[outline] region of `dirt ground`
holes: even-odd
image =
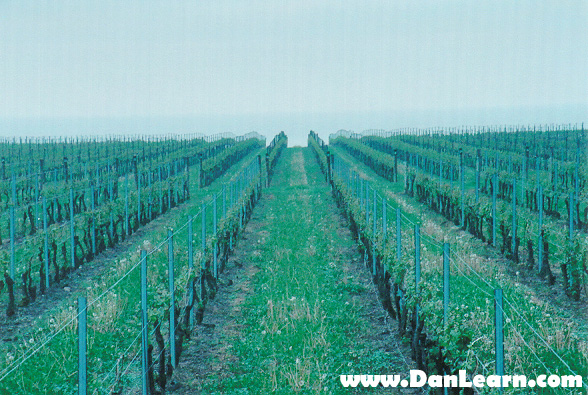
[[[243,233],[243,238],[237,246],[227,265],[227,269],[221,276],[222,285],[215,299],[208,303],[202,324],[194,329],[188,348],[183,353],[179,365],[174,374],[173,395],[207,394],[206,377],[215,376],[219,378],[231,379],[230,374],[226,369],[227,364],[235,363],[238,357],[231,352],[230,340],[240,336],[244,319],[242,306],[254,290],[252,278],[260,269],[251,258],[258,254],[258,244],[247,240],[259,240],[265,236],[265,206],[268,201],[274,199],[274,195],[268,194],[262,197]],[[331,221],[338,224],[338,239],[340,243],[340,278],[344,281],[351,276],[367,290],[352,296],[354,305],[364,306],[361,313],[369,324],[362,331],[362,336],[358,341],[373,349],[385,350],[394,360],[403,365],[402,370],[408,372],[414,366],[410,356],[410,348],[399,340],[396,323],[390,321],[381,306],[368,269],[363,266],[363,259],[354,242],[346,222],[339,212],[332,198],[325,197],[331,204]],[[288,181],[290,185],[304,185],[311,182],[303,171],[297,174],[301,166],[302,155],[295,153],[292,159],[292,167],[296,169],[296,177]],[[411,389],[396,390],[380,388],[369,389],[369,393],[392,393],[421,394],[423,390]],[[280,177],[279,171],[274,177]]]

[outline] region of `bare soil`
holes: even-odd
[[[227,365],[237,362],[238,357],[233,354],[230,344],[242,334],[243,311],[242,307],[253,291],[252,278],[259,269],[251,258],[257,253],[257,244],[246,240],[261,240],[265,237],[264,202],[274,198],[272,194],[267,194],[262,197],[243,233],[244,241],[240,241],[227,265],[227,270],[220,276],[223,283],[215,299],[207,305],[203,325],[194,328],[191,342],[182,355],[181,361],[174,374],[174,389],[171,393],[178,395],[197,394],[207,394],[205,386],[207,376],[230,379]],[[352,295],[347,302],[363,307],[360,313],[368,323],[357,340],[365,348],[388,352],[392,364],[406,372],[415,367],[410,356],[410,347],[400,341],[395,323],[390,321],[380,303],[368,269],[363,266],[363,261],[345,221],[337,209],[332,199],[326,197],[331,204],[331,214],[333,223],[339,224],[338,237],[340,243],[338,255],[342,258],[336,263],[340,268],[339,281],[344,282],[351,276],[368,291]],[[307,184],[307,180],[304,168],[304,158],[295,154],[291,165],[302,171],[299,178],[289,180],[290,185]],[[414,394],[424,393],[421,389],[393,389],[375,388],[368,391],[374,394],[389,394],[393,393]],[[275,177],[281,175],[277,171]]]
[[[221,275],[221,284],[215,298],[207,304],[202,324],[194,328],[191,341],[183,352],[179,363],[174,374],[175,390],[171,393],[178,394],[195,394],[206,393],[206,389],[201,386],[206,377],[213,375],[219,378],[226,378],[225,366],[236,361],[236,357],[231,351],[228,338],[240,337],[243,319],[242,307],[247,298],[253,291],[251,282],[253,277],[259,268],[248,260],[257,253],[257,243],[248,243],[246,239],[259,240],[263,231],[263,220],[254,214],[263,210],[263,198],[258,204],[250,221],[243,232],[242,237],[229,259],[225,270]]]

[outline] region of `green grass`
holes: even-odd
[[[253,280],[253,290],[244,303],[245,330],[239,337],[226,339],[232,346],[239,362],[228,366],[230,379],[212,379],[204,385],[208,393],[275,393],[280,394],[305,393],[355,393],[340,386],[339,374],[386,373],[407,371],[394,354],[377,349],[365,338],[368,325],[364,306],[357,305],[353,297],[370,291],[358,280],[345,271],[345,256],[342,249],[348,248],[352,240],[339,234],[340,225],[328,187],[314,157],[308,148],[296,148],[285,151],[278,165],[272,186],[265,192],[265,197],[256,214],[267,237],[254,248],[259,252],[250,256],[248,265],[256,265],[259,269]],[[291,161],[304,157],[303,167]],[[303,173],[307,178],[307,184],[299,184]],[[355,267],[361,267],[359,262],[348,262]]]

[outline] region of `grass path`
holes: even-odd
[[[399,345],[378,301],[367,270],[363,268],[353,240],[331,197],[329,188],[309,148],[293,148],[285,151],[278,165],[270,187],[265,192],[222,278],[225,284],[214,301],[207,308],[203,326],[196,329],[191,347],[186,351],[175,377],[179,385],[174,394],[215,393],[238,394],[280,394],[397,393],[390,389],[343,389],[339,380],[339,374],[378,374],[407,373],[411,366],[406,347]]]

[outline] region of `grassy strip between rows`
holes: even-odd
[[[345,262],[350,257],[344,253],[354,241],[341,235],[337,215],[332,208],[333,203],[329,189],[309,148],[291,148],[286,150],[279,162],[272,183],[255,215],[259,219],[249,224],[263,229],[254,240],[249,238],[247,265],[254,265],[256,272],[252,279],[251,292],[242,306],[243,324],[238,335],[226,337],[227,347],[237,358],[237,362],[228,365],[225,379],[210,377],[203,385],[208,394],[232,393],[237,394],[323,394],[340,394],[360,393],[361,389],[342,388],[339,374],[382,374],[408,371],[397,355],[370,344],[368,324],[364,305],[358,303],[355,296],[369,292],[345,265],[360,266],[358,262]]]
[[[185,301],[185,290],[190,274],[187,269],[187,229],[185,225],[188,218],[199,214],[201,202],[210,200],[211,195],[216,194],[218,199],[230,178],[234,179],[264,151],[257,149],[207,188],[198,189],[199,177],[191,177],[191,198],[187,203],[171,212],[166,218],[166,226],[154,228],[145,234],[141,243],[126,249],[111,265],[101,278],[94,278],[87,285],[85,295],[88,299],[88,371],[89,393],[109,394],[112,390],[140,385],[138,374],[140,365],[140,274],[138,268],[140,249],[153,250],[148,259],[148,285],[149,317],[161,319],[169,315],[169,294],[166,287],[167,283],[167,230],[174,229],[174,252],[176,280],[175,286],[177,301]],[[77,385],[77,334],[76,305],[72,297],[41,317],[32,326],[32,331],[20,338],[1,362],[0,378],[15,364],[20,365],[0,382],[0,394],[28,393],[49,394],[64,393],[75,393]],[[195,266],[198,267],[203,256],[200,250],[200,216],[194,222],[194,234]],[[208,237],[212,237],[212,211],[209,205],[206,218]],[[166,333],[170,325],[164,322],[160,327],[162,333]],[[40,347],[34,355],[25,361],[20,359]],[[222,207],[219,203],[219,228],[222,227],[221,215]],[[236,211],[240,206],[239,197],[234,196]],[[241,185],[245,186],[245,180],[241,178]],[[227,188],[224,197],[229,198]],[[229,209],[226,218],[230,217]]]

